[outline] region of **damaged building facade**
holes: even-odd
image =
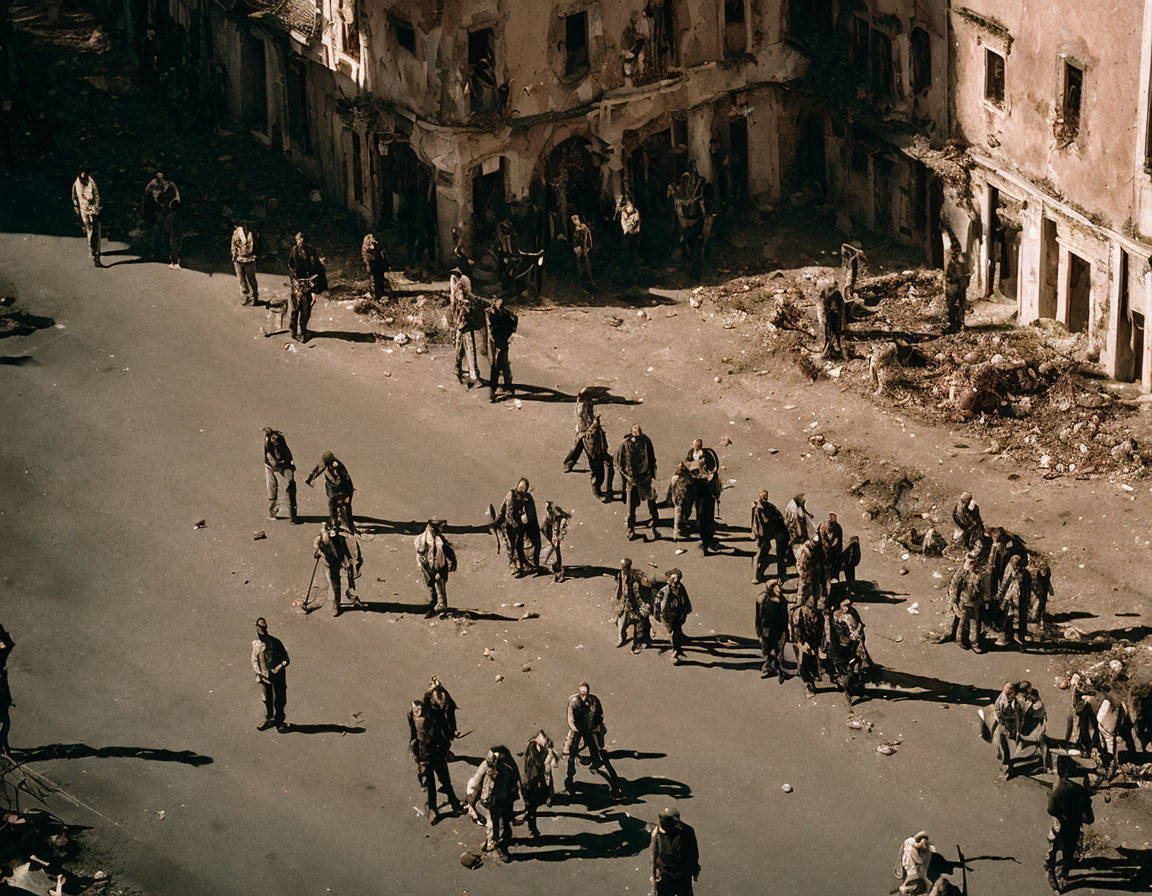
[[[932,264],[944,265],[971,297],[999,295],[1018,303],[1021,324],[1049,317],[1086,334],[1091,352],[1111,375],[1152,388],[1152,345],[1144,332],[1152,298],[1152,97],[1152,0],[1132,0],[1105,17],[1071,0],[1041,10],[988,0],[663,0],[157,0],[222,72],[232,115],[372,226],[394,226],[447,257],[456,226],[467,243],[484,244],[505,215],[518,221],[522,247],[562,233],[572,212],[604,229],[621,194],[632,196],[650,232],[668,222],[667,190],[693,163],[719,200],[740,204],[814,203],[832,210],[847,233],[866,231],[917,247]]]

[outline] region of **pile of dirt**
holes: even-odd
[[[747,315],[749,335],[761,345],[763,355],[789,358],[803,377],[830,376],[888,406],[897,406],[933,423],[959,424],[989,443],[989,453],[1007,453],[1023,463],[1036,466],[1047,479],[1059,477],[1131,479],[1149,476],[1152,460],[1152,427],[1135,406],[1113,397],[1098,384],[1103,375],[1091,360],[1084,335],[1070,334],[1052,321],[1025,328],[973,329],[941,336],[944,325],[943,276],[939,270],[907,269],[862,279],[848,310],[848,359],[824,359],[816,305],[821,288],[838,276],[833,267],[804,267],[752,278],[739,278],[705,290],[700,299],[712,299],[723,310]]]

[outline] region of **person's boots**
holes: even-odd
[[[270,502],[268,513],[268,519],[273,520],[278,519],[278,504],[275,502]]]
[[[293,523],[298,523],[297,493],[295,480],[287,484],[287,492],[289,500],[290,512],[290,518]]]
[[[342,606],[338,598],[334,603],[332,613],[332,617],[337,617],[341,615]]]

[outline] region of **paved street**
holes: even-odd
[[[647,892],[647,829],[663,806],[674,802],[701,839],[701,893],[889,893],[899,841],[923,827],[950,859],[958,843],[970,858],[972,894],[1044,894],[1045,786],[1030,779],[1001,784],[992,752],[977,739],[974,709],[1008,677],[1032,676],[1059,727],[1066,711],[1044,656],[973,655],[920,642],[939,583],[920,565],[898,578],[899,559],[875,555],[841,476],[820,457],[807,459],[805,420],[829,394],[779,381],[755,386],[774,397],[751,404],[743,388],[715,383],[701,356],[720,328],[695,319],[686,302],[651,308],[651,330],[604,327],[605,309],[524,312],[511,359],[517,379],[533,388],[519,405],[492,405],[452,380],[450,348],[419,354],[356,337],[368,328],[342,306],[319,304],[313,319],[318,338],[294,352],[260,334],[264,311],[240,307],[233,278],[109,256],[110,270],[93,270],[81,239],[64,231],[33,197],[14,189],[4,196],[0,281],[28,313],[53,319],[46,327],[0,342],[0,418],[5,421],[0,460],[0,609],[18,645],[11,661],[15,747],[33,749],[34,767],[83,806],[53,802],[72,821],[88,825],[121,879],[150,894],[557,893]],[[833,509],[866,546],[861,575],[892,595],[862,606],[874,659],[919,686],[875,697],[857,709],[876,731],[851,730],[843,696],[829,691],[807,701],[798,680],[782,686],[759,678],[748,557],[675,555],[671,540],[627,543],[621,505],[595,502],[584,473],[562,474],[560,462],[573,437],[573,395],[591,381],[636,404],[602,408],[612,447],[635,420],[653,437],[664,479],[697,434],[719,450],[729,488],[721,508],[732,546],[747,551],[747,508],[762,487],[781,505],[799,489],[819,516]],[[490,743],[519,750],[539,726],[562,742],[566,699],[586,677],[602,700],[625,800],[609,804],[604,783],[582,770],[580,791],[541,817],[542,840],[513,848],[514,863],[467,871],[456,858],[482,842],[482,830],[458,817],[429,828],[407,748],[406,708],[437,672],[462,708],[453,777],[458,792]],[[345,462],[357,486],[354,507],[367,535],[361,592],[371,611],[303,616],[290,606],[306,587],[324,492],[299,486],[306,526],[266,521],[261,449],[263,425],[284,430],[302,475],[329,449]],[[667,655],[614,649],[609,571],[625,554],[649,571],[681,567],[696,610],[685,630],[703,640],[676,669]],[[539,508],[549,499],[576,511],[565,550],[570,580],[510,579],[482,516],[521,475],[530,477]],[[430,516],[445,516],[461,562],[448,598],[469,617],[426,622],[411,538]],[[290,651],[288,734],[255,731],[262,710],[249,662],[254,618],[263,614]],[[1009,500],[990,471],[974,484],[990,508]],[[881,741],[901,741],[892,757],[875,752]],[[282,285],[280,276],[261,275],[264,290]]]

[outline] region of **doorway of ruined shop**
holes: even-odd
[[[688,167],[687,122],[681,119],[673,119],[668,126],[649,135],[638,143],[628,156],[627,170],[631,195],[642,219],[641,235],[645,245],[675,241],[675,219],[669,189],[677,183]],[[624,139],[625,145],[637,138],[635,132],[625,132]]]
[[[568,138],[559,144],[547,155],[544,174],[546,187],[547,239],[549,248],[556,248],[558,240],[565,248],[572,232],[571,217],[576,214],[595,231],[601,231],[601,212],[598,195],[598,174],[591,144],[587,138],[577,136]],[[571,252],[563,252],[566,258]],[[600,241],[594,239],[594,246]]]
[[[407,246],[409,264],[416,263],[418,250],[422,256],[431,241],[434,247],[435,221],[435,186],[431,168],[421,162],[405,136],[400,134],[385,134],[378,137],[377,145],[379,197],[378,228],[383,229],[395,228],[398,240]]]
[[[486,159],[475,170],[472,182],[473,220],[472,246],[474,252],[479,251],[478,247],[493,244],[496,225],[507,216],[505,168],[503,155]]]

